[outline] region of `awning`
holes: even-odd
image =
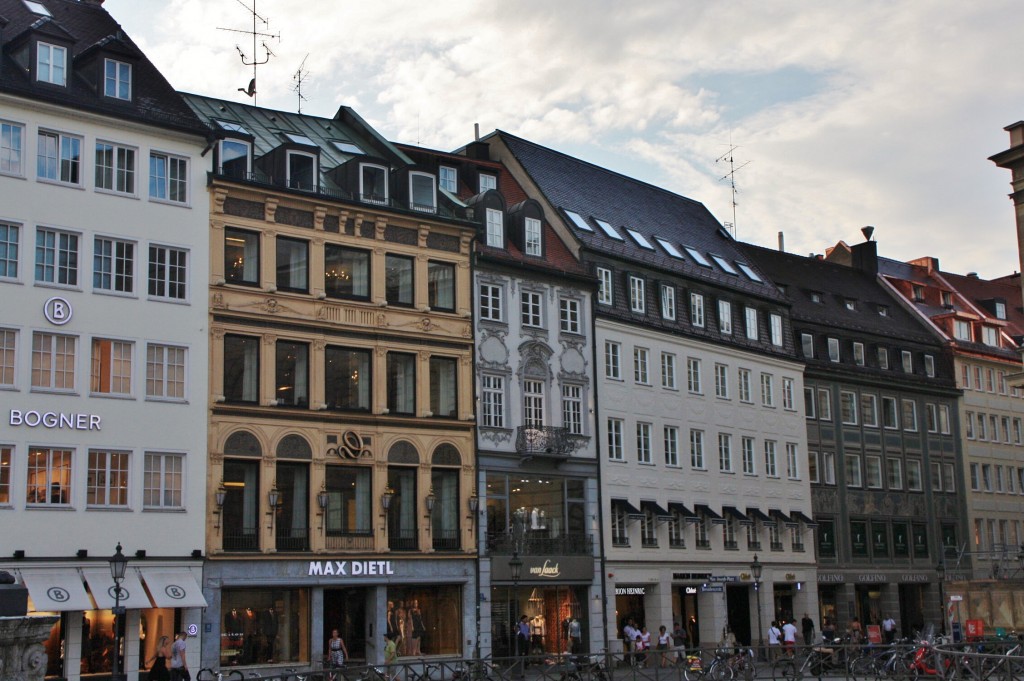
[[[642,510],[646,512],[650,512],[656,519],[663,520],[672,520],[672,515],[655,501],[641,500],[640,505]]]
[[[723,514],[732,518],[742,525],[753,525],[754,521],[749,518],[742,512],[738,509],[732,506],[723,506]]]
[[[799,523],[796,522],[790,518],[780,510],[776,509],[770,509],[768,514],[777,520],[781,521],[788,527],[797,527]]]
[[[688,522],[699,522],[699,516],[694,512],[687,508],[684,504],[677,502],[668,502],[668,506],[669,510],[680,515]]]
[[[95,608],[88,595],[80,575],[75,568],[68,567],[45,570],[19,570],[22,580],[29,592],[35,612],[87,611]]]
[[[175,570],[167,568],[140,568],[140,574],[149,592],[155,606],[159,608],[207,607],[207,603],[198,584],[190,570],[183,568]]]
[[[641,510],[632,505],[628,500],[616,498],[611,499],[612,507],[618,507],[625,511],[629,516],[642,516],[644,515]]]
[[[115,587],[109,568],[100,568],[84,568],[82,572],[94,600],[97,608],[106,610],[115,607],[114,591]],[[129,609],[150,609],[152,605],[144,590],[135,570],[128,569],[125,574],[120,586],[120,605]]]
[[[799,522],[804,524],[807,528],[813,528],[817,527],[817,523],[807,516],[800,511],[791,511],[790,515],[792,519]]]
[[[746,512],[749,517],[756,520],[760,520],[762,522],[773,522],[771,518],[766,514],[759,509],[755,507],[747,507]]]
[[[720,515],[714,511],[709,506],[702,504],[696,504],[694,508],[697,513],[711,520],[713,524],[725,524],[725,519]]]

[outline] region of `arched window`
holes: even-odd
[[[247,431],[241,430],[233,433],[229,436],[224,446],[224,455],[229,456],[259,457],[262,456],[262,448],[256,436]]]

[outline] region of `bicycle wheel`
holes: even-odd
[[[802,674],[796,664],[794,660],[788,659],[783,659],[775,662],[772,666],[772,677],[774,681],[798,681],[802,678]]]
[[[751,657],[744,655],[740,662],[735,670],[736,676],[743,681],[753,681],[757,676],[757,671],[755,663]]]
[[[854,681],[875,678],[877,674],[876,659],[872,656],[861,656],[851,660],[848,668],[849,676]]]
[[[734,677],[734,672],[731,666],[719,658],[716,658],[707,673],[708,677],[713,681],[731,681]]]

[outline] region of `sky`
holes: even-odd
[[[934,255],[944,270],[993,278],[1019,269],[1009,173],[986,159],[1010,146],[1004,127],[1024,118],[1024,49],[1018,0],[941,0],[836,2],[831,0],[502,0],[494,3],[477,0],[256,0],[257,26],[274,56],[258,68],[256,104],[294,112],[299,106],[295,75],[304,63],[302,112],[331,118],[341,105],[350,106],[389,140],[451,151],[472,140],[477,123],[482,136],[497,128],[702,202],[722,223],[734,223],[738,239],[774,248],[782,231],[789,253],[821,253],[839,241],[862,242],[861,227],[873,224],[880,255],[903,260]],[[105,7],[177,89],[241,102],[253,68],[243,64],[236,44],[250,62],[268,55],[243,32],[253,29],[252,0],[106,0]],[[737,190],[734,219],[729,157]]]

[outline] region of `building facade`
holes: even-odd
[[[205,530],[207,331],[205,296],[207,264],[207,209],[200,158],[206,129],[99,2],[3,0],[0,5],[4,26],[0,36],[0,223],[0,407],[5,422],[0,437],[0,566],[29,588],[31,613],[60,616],[45,644],[47,676],[69,679],[110,672],[115,649],[115,604],[124,607],[116,632],[124,637],[119,666],[134,681],[162,637],[187,629],[198,643],[203,599],[200,588]],[[119,545],[129,561],[120,592],[116,592],[108,561]]]
[[[385,632],[399,637],[399,656],[469,655],[476,642],[475,489],[473,453],[472,342],[469,263],[475,227],[438,187],[438,178],[382,138],[347,107],[328,120],[186,94],[187,102],[216,132],[210,177],[210,412],[206,592],[209,605],[204,620],[214,633],[203,641],[202,659],[205,666],[262,669],[320,661],[332,629],[339,629],[352,659],[382,662]]]

